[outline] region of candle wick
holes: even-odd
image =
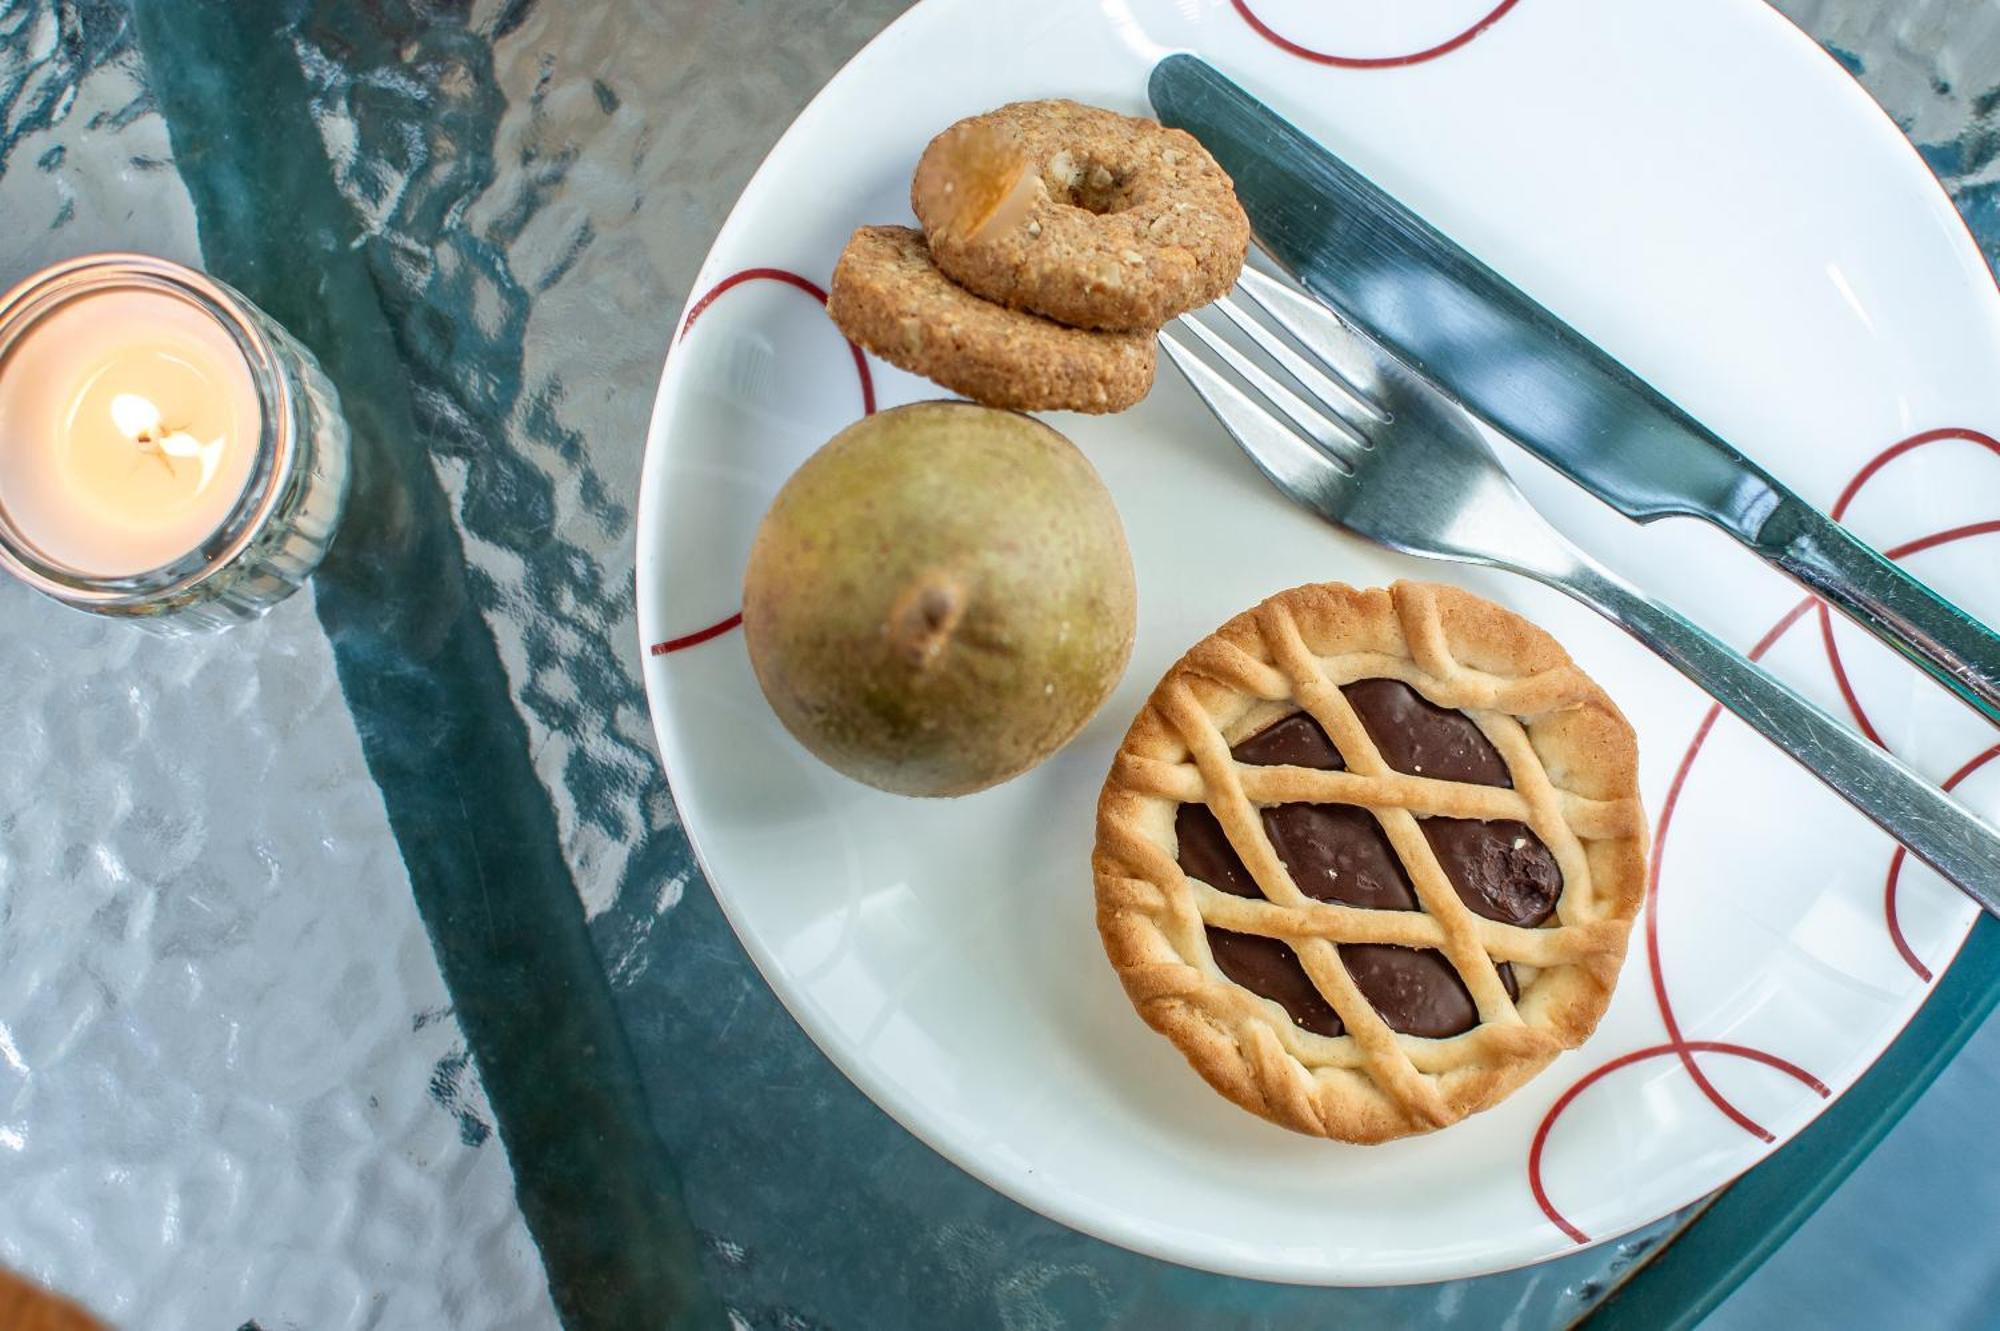
[[[143,458],[149,454],[157,459],[169,477],[179,480],[176,458],[193,459],[201,469],[197,488],[205,489],[215,472],[221,449],[221,440],[204,444],[188,432],[191,421],[185,426],[172,425],[165,417],[156,403],[139,394],[118,394],[109,405],[114,425],[131,440],[138,456],[134,461],[135,468],[144,466]]]
[[[156,434],[153,427],[144,427],[135,435],[135,442],[141,446],[141,456],[155,458],[170,476],[178,476],[173,457],[164,446],[165,440],[179,431],[163,429]]]

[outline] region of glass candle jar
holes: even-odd
[[[165,259],[109,253],[69,260],[31,276],[0,298],[0,566],[63,604],[174,634],[220,627],[256,617],[304,584],[331,544],[348,489],[350,439],[335,392],[310,353],[248,300],[216,280]]]

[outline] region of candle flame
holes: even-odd
[[[136,442],[149,442],[158,431],[162,422],[162,415],[157,405],[144,396],[128,393],[113,395],[108,409],[114,425],[122,434]]]
[[[137,394],[121,393],[113,396],[108,409],[115,427],[136,444],[151,445],[154,452],[170,469],[174,458],[195,460],[202,471],[196,490],[206,489],[220,464],[223,441],[218,439],[204,443],[183,430],[166,431],[163,427],[163,414],[153,400]]]

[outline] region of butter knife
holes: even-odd
[[[1709,521],[1834,605],[1995,723],[2000,723],[2000,636],[1914,578],[1798,496],[1606,352],[1203,60],[1178,54],[1156,64],[1150,80],[1151,100],[1162,122],[1192,132],[1232,176],[1261,245],[1321,299],[1374,336],[1434,387],[1619,511],[1641,523],[1676,514]]]

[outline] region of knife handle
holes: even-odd
[[[2000,635],[1926,586],[1813,507],[1788,494],[1761,527],[1751,545],[1772,562],[1924,670],[1995,724],[2000,724]]]

